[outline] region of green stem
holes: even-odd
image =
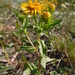
[[[40,34],[37,34],[37,39],[39,42],[40,36]]]
[[[35,21],[35,22],[38,27],[38,25],[37,20],[35,15],[34,17]]]
[[[39,52],[37,50],[38,55],[39,67],[39,75],[41,74],[41,62]],[[38,35],[37,33],[37,41],[39,41],[40,37],[39,33]],[[36,47],[37,49],[37,44]]]

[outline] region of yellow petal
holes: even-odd
[[[29,0],[28,3],[32,3],[32,0]]]
[[[23,12],[25,13],[29,13],[31,11],[28,10],[26,11]]]
[[[34,0],[34,2],[37,2],[37,0]]]
[[[41,14],[43,13],[38,10],[37,12],[40,14]]]
[[[35,10],[35,17],[36,15],[37,10],[35,8],[34,12]]]
[[[31,14],[31,18],[34,12],[32,9]]]

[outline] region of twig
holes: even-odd
[[[57,69],[59,67],[60,63],[64,57],[63,53],[62,56],[57,65]]]
[[[36,50],[36,49],[32,42],[27,34],[26,35],[33,48]]]
[[[13,63],[16,58],[18,54],[18,52],[16,52],[16,53],[11,60],[11,63]]]

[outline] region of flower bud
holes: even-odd
[[[55,5],[54,4],[50,4],[50,9],[51,11],[55,11]]]
[[[44,12],[42,16],[43,19],[47,19],[51,17],[51,14],[47,11],[48,12]]]

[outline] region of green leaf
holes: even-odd
[[[39,46],[41,55],[47,55],[47,48],[43,40],[42,40],[40,41],[39,42]]]
[[[51,23],[50,26],[53,26],[61,22],[63,20],[53,20],[55,21]]]
[[[28,17],[26,17],[23,22],[23,31],[27,28],[28,22]]]
[[[50,23],[49,21],[49,24],[45,24],[43,27],[43,30],[49,30],[47,29],[51,28],[61,22],[63,20],[54,20],[54,21]]]
[[[31,72],[29,68],[27,68],[23,73],[23,75],[30,75]]]
[[[30,66],[31,71],[32,75],[39,75],[39,70],[37,66],[35,64],[31,63]]]
[[[25,69],[29,68],[31,70],[30,66],[25,57],[23,53],[22,54],[22,59],[24,60],[25,64]]]
[[[31,72],[32,74],[33,75],[38,75],[39,73],[38,74],[38,70],[36,66],[37,65],[32,64],[34,63],[29,64],[26,59],[23,53],[22,54],[22,58],[25,62],[25,66],[26,70],[23,72],[23,75],[30,75]],[[28,74],[28,72],[29,72],[29,73]]]
[[[19,13],[15,11],[13,11],[16,16],[18,17],[19,15]]]
[[[1,70],[0,68],[0,73],[4,71],[11,70],[9,69],[14,68],[12,66],[6,67],[3,66]]]
[[[20,16],[18,17],[20,22],[23,24],[23,20],[24,22],[25,15],[21,14],[22,15],[18,15]]]
[[[56,59],[54,58],[49,58],[47,55],[46,57],[46,62],[50,62],[54,60]]]
[[[37,67],[33,64],[34,63],[29,64],[26,59],[23,53],[22,54],[22,58],[25,62],[25,67],[30,69],[31,70],[32,70]]]
[[[35,52],[34,48],[31,46],[22,46],[16,51],[19,51],[23,50],[31,52]]]
[[[26,28],[34,29],[32,30],[36,31],[34,32],[41,33],[43,30],[44,29],[38,26],[31,25]]]
[[[20,31],[24,31],[23,30],[17,23],[16,21],[16,26]]]
[[[18,17],[19,21],[23,24],[23,22],[25,17],[26,16],[15,11],[14,12],[17,17]]]
[[[33,26],[33,30],[38,33],[40,33],[44,30],[43,29],[37,26]]]
[[[45,69],[46,67],[46,59],[45,55],[43,55],[41,60],[41,64]]]
[[[50,72],[50,75],[67,75],[66,71],[60,69],[60,72],[59,73],[56,71],[55,70]]]
[[[61,75],[59,74],[55,71],[51,71],[50,74],[53,75]]]
[[[37,68],[32,62],[31,64],[29,64],[30,69],[33,70]]]
[[[13,34],[17,39],[18,37],[18,36],[17,32],[13,32]]]
[[[13,47],[14,45],[14,43],[10,43],[9,46],[9,47]]]
[[[44,55],[42,55],[41,64],[45,69],[46,67],[46,63],[49,62],[53,61],[55,59],[53,58],[49,58],[48,56]]]
[[[28,65],[27,61],[23,53],[22,54],[22,58],[28,67]]]
[[[32,64],[34,63],[29,64],[26,59],[23,53],[22,54],[22,58],[25,62],[25,67],[26,69],[23,73],[23,75],[30,75],[31,72],[32,74],[33,75],[38,75],[38,71],[36,65]]]

